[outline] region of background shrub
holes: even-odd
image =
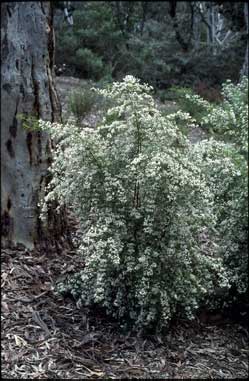
[[[85,85],[84,88],[79,89],[75,90],[70,94],[69,99],[69,108],[75,117],[78,123],[88,114],[89,114],[98,101],[98,95],[92,90],[90,86]]]
[[[172,86],[168,92],[171,98],[177,100],[179,107],[182,111],[190,114],[196,122],[200,125],[203,123],[203,119],[210,111],[213,106],[207,101],[194,92],[191,88],[185,87],[176,86]]]
[[[213,107],[211,113],[209,106],[209,111],[203,119],[203,123],[211,125],[213,130],[215,133],[217,138],[225,140],[234,144],[239,153],[243,154],[246,159],[248,156],[248,78],[244,76],[237,85],[228,80],[223,84],[222,89],[223,102]]]

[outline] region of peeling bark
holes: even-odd
[[[45,180],[47,176],[47,169],[51,159],[51,143],[48,135],[43,132],[28,132],[22,127],[22,123],[17,114],[30,115],[50,121],[61,121],[61,108],[53,80],[54,50],[53,15],[50,2],[10,2],[1,4],[2,15],[1,20],[1,54],[2,58],[1,75],[1,153],[2,157],[1,164],[1,204],[2,244],[22,244],[30,248],[48,233],[48,229],[41,225],[39,218],[38,200],[40,195],[44,190]],[[49,221],[49,232],[58,232],[61,224],[56,217],[52,217],[53,224]],[[55,214],[51,210],[50,215]]]

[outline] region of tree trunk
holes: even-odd
[[[34,244],[45,235],[47,231],[40,221],[38,203],[39,198],[47,181],[47,169],[51,159],[51,142],[48,135],[44,132],[23,130],[22,123],[18,118],[18,114],[30,115],[50,121],[61,121],[61,109],[53,79],[54,49],[53,14],[50,2],[10,2],[1,4],[2,17],[1,28],[2,65],[1,70],[1,166],[2,244],[22,244],[29,248],[33,248]],[[52,210],[50,216],[50,224],[55,222]],[[59,225],[57,220],[57,232]]]
[[[241,71],[241,75],[249,76],[248,75],[248,53],[249,55],[248,46],[248,13],[248,3],[245,3],[244,6],[244,15],[246,27],[247,43],[247,45],[245,55],[244,63]]]
[[[193,19],[193,44],[195,49],[197,50],[200,48],[201,36],[201,28],[200,30],[201,25],[201,21],[199,13],[197,13],[196,8],[194,8]],[[198,3],[197,6],[198,8]]]

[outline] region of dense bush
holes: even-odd
[[[213,130],[221,139],[225,139],[235,144],[238,151],[246,156],[248,155],[248,77],[243,77],[238,84],[233,84],[230,80],[226,81],[222,87],[223,102],[211,109],[210,106],[206,106],[207,116],[203,118],[203,123],[211,125]]]
[[[133,76],[127,76],[122,83],[115,83],[107,90],[100,90],[101,95],[110,98],[113,103],[101,125],[95,129],[81,129],[68,122],[65,126],[40,121],[41,128],[50,130],[58,142],[51,170],[53,178],[50,184],[43,209],[44,216],[46,212],[46,203],[55,198],[62,204],[66,203],[72,205],[80,220],[83,237],[78,252],[85,257],[85,267],[58,287],[61,292],[69,291],[85,305],[90,306],[98,305],[104,307],[109,314],[138,328],[156,325],[163,328],[173,316],[178,315],[191,317],[196,309],[220,290],[227,290],[230,286],[220,253],[219,238],[215,229],[218,225],[214,193],[210,190],[209,181],[198,160],[200,153],[193,156],[193,148],[180,132],[176,123],[184,120],[187,125],[192,123],[190,116],[181,112],[167,116],[162,116],[149,93],[151,88],[146,85],[141,85]]]
[[[235,143],[238,150],[246,155],[248,151],[248,78],[243,76],[237,85],[228,80],[222,85],[221,96],[221,100],[214,102],[210,102],[194,92],[191,88],[177,87],[178,86],[172,87],[168,93],[171,95],[172,99],[177,99],[181,110],[190,114],[198,124],[198,125],[211,130],[217,138]]]
[[[91,111],[98,101],[98,97],[96,93],[91,88],[91,87],[86,85],[85,87],[77,90],[72,91],[72,92],[69,97],[69,108],[75,117],[78,123]]]
[[[201,104],[203,109],[200,124],[211,128],[215,135],[221,142],[213,140],[196,145],[192,153],[205,174],[207,183],[215,198],[215,205],[217,218],[217,224],[216,228],[219,234],[220,240],[220,254],[224,261],[225,266],[229,274],[229,280],[234,294],[246,295],[248,288],[248,275],[247,271],[248,267],[248,78],[244,77],[237,85],[227,81],[222,88],[223,101],[217,105],[212,105],[200,98],[195,96],[189,96],[187,101],[192,102],[192,109],[197,104]]]
[[[244,158],[232,144],[217,141],[211,139],[199,143],[194,146],[192,151],[190,160],[194,160],[204,175],[209,189],[214,194],[214,206],[217,219],[215,228],[219,238],[218,243],[219,256],[222,260],[226,271],[230,286],[230,291],[225,290],[217,300],[219,306],[223,306],[235,300],[245,300],[248,295],[248,165]]]
[[[212,106],[209,102],[198,95],[194,93],[194,92],[191,88],[175,86],[172,86],[168,92],[167,92],[169,96],[176,100],[181,110],[190,114],[199,125],[203,122],[203,117],[207,115],[211,111]]]

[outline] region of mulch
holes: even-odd
[[[203,322],[199,320],[193,322],[179,321],[172,326],[167,334],[142,336],[122,333],[117,324],[98,313],[90,314],[71,299],[56,296],[54,289],[56,281],[67,274],[73,272],[81,266],[81,260],[72,249],[60,247],[62,250],[36,251],[2,249],[2,377],[6,379],[39,378],[90,379],[143,378],[147,379],[230,378],[248,378],[248,332],[243,324],[222,318],[214,323],[210,318]]]

